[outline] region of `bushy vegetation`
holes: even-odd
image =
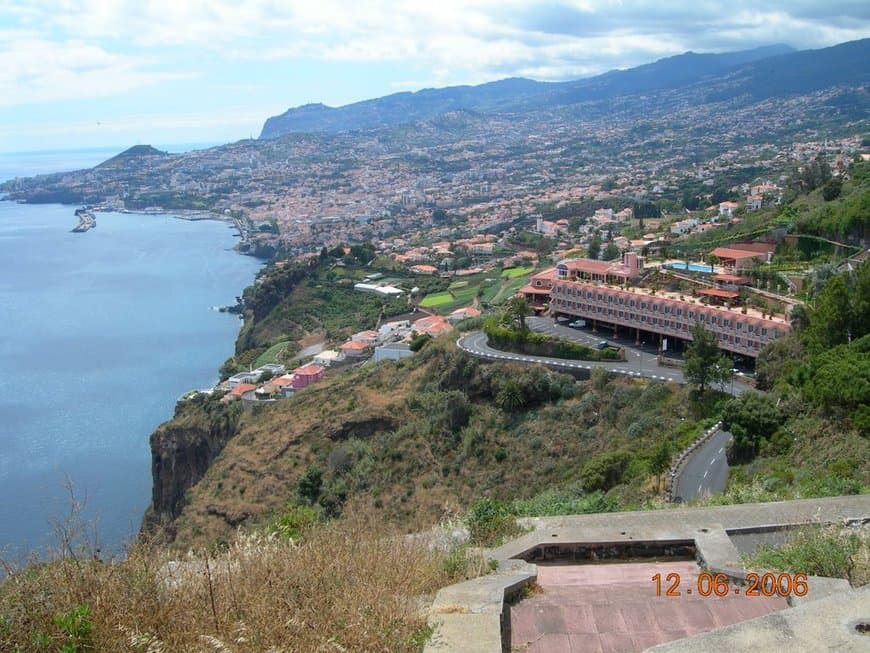
[[[226,371],[242,368],[249,358],[255,360],[271,346],[279,342],[298,339],[310,333],[322,333],[327,339],[339,340],[354,332],[373,327],[379,318],[402,314],[408,310],[407,299],[403,297],[393,298],[353,290],[353,278],[342,284],[342,268],[333,268],[334,259],[330,254],[305,264],[266,268],[253,285],[244,292],[245,323],[236,343],[236,356],[226,364]],[[357,254],[364,258],[370,253],[364,248]],[[358,260],[348,253],[351,263]],[[257,355],[248,354],[256,349]]]
[[[760,547],[753,555],[744,558],[744,563],[747,567],[836,578],[846,578],[849,557],[870,546],[870,540],[867,535],[855,530],[846,530],[835,527],[807,527],[796,532],[785,545],[780,547],[766,546]]]
[[[741,496],[764,494],[772,499],[859,493],[870,490],[870,375],[870,265],[865,262],[855,271],[826,276],[816,291],[811,308],[797,310],[793,316],[793,333],[767,346],[758,358],[758,386],[767,392],[765,396],[745,395],[726,404],[723,420],[736,436],[728,455],[730,462],[744,466],[733,473],[731,486],[723,500],[741,500]]]
[[[368,365],[328,379],[283,402],[243,417],[236,434],[200,482],[189,491],[189,503],[174,524],[179,548],[229,539],[238,524],[265,523],[286,512],[288,504],[311,506],[322,517],[342,514],[346,504],[361,500],[379,511],[385,521],[426,530],[447,511],[464,515],[475,499],[485,496],[508,506],[509,515],[636,507],[658,496],[671,455],[695,439],[718,415],[719,394],[706,392],[703,400],[689,396],[689,390],[669,384],[595,374],[591,382],[578,382],[572,377],[539,366],[482,362],[459,351],[449,336],[430,341],[414,358]],[[614,462],[607,454],[612,451],[625,452]]]
[[[352,512],[340,520],[305,525],[302,536],[288,539],[257,534],[241,535],[223,551],[198,550],[172,563],[164,552],[137,545],[122,562],[95,561],[92,549],[71,549],[53,561],[13,570],[0,588],[0,647],[1,651],[85,653],[92,651],[139,651],[151,653],[185,651],[232,651],[237,652],[338,650],[362,653],[374,651],[418,652],[431,634],[418,603],[419,597],[432,594],[440,587],[486,571],[481,559],[469,558],[465,551],[433,550],[422,541],[403,537],[372,511]]]
[[[516,327],[506,315],[488,316],[483,322],[483,329],[491,346],[499,350],[528,355],[579,360],[620,360],[620,354],[612,349],[598,350],[579,344]]]

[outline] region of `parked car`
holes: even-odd
[[[586,326],[586,321],[581,319],[579,319],[568,323],[567,327],[568,326],[572,328],[581,328]]]
[[[601,350],[605,349],[610,346],[608,342],[606,341],[601,341],[594,345],[594,349]]]

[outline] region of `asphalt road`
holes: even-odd
[[[700,497],[705,494],[720,492],[724,490],[728,480],[729,468],[725,455],[725,451],[732,438],[732,434],[726,431],[719,431],[687,458],[679,474],[675,479],[672,493],[677,501],[689,501]]]
[[[613,373],[636,377],[642,377],[684,384],[685,380],[681,369],[659,365],[655,343],[636,347],[631,341],[609,337],[604,333],[593,334],[587,329],[577,329],[561,325],[550,318],[530,317],[526,322],[531,330],[585,345],[594,345],[603,340],[623,347],[626,353],[627,361],[576,361],[547,357],[529,356],[500,351],[489,346],[485,334],[481,332],[472,332],[460,338],[457,344],[464,350],[473,355],[493,360],[545,365],[563,369],[591,369],[601,367]],[[675,480],[674,496],[687,501],[706,493],[722,492],[727,482],[729,469],[724,451],[732,435],[723,431],[718,433],[689,456]],[[725,390],[736,396],[753,389],[740,381],[726,385]]]

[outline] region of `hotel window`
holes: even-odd
[[[761,334],[762,336],[766,336],[768,331],[767,328],[763,327],[761,329]]]
[[[635,302],[634,300],[630,300],[629,302],[629,306],[633,308],[635,307]]]
[[[682,316],[682,310],[681,308],[677,308],[676,310],[676,314],[678,317]]]

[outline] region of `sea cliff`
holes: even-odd
[[[152,490],[152,501],[143,519],[142,533],[162,541],[172,541],[175,536],[174,520],[179,516],[184,505],[186,492],[200,480],[236,432],[241,411],[239,407],[224,405],[216,398],[200,395],[193,399],[180,403],[173,418],[158,427],[150,437],[153,485]]]

